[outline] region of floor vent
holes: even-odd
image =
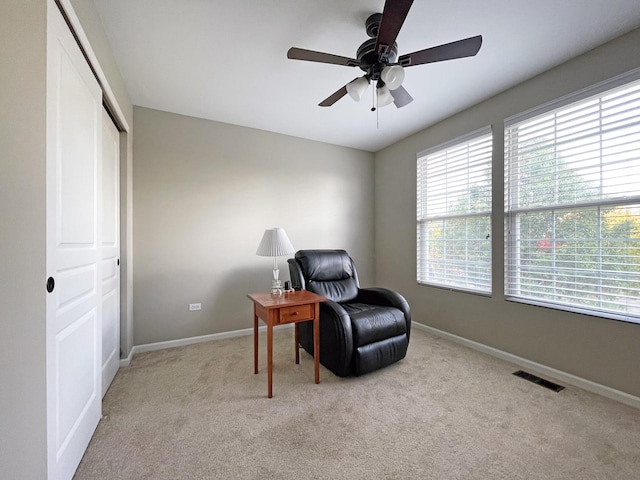
[[[514,371],[514,375],[549,389],[558,392],[566,388],[550,381],[541,378],[537,376],[530,373],[520,370],[515,372]]]

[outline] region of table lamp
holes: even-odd
[[[271,291],[272,294],[283,294],[283,289],[279,277],[279,271],[277,261],[278,256],[292,255],[295,251],[283,228],[272,228],[266,230],[258,247],[256,254],[260,256],[272,256],[274,261],[273,268],[273,277]]]

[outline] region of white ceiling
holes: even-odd
[[[484,42],[477,56],[408,68],[403,85],[414,98],[414,102],[398,110],[393,104],[372,113],[368,94],[359,104],[347,96],[326,109],[316,104],[362,73],[358,68],[286,59],[287,50],[292,46],[355,58],[358,46],[368,39],[363,22],[371,13],[382,12],[385,0],[94,0],[133,103],[142,106],[371,151],[376,151],[597,46],[640,26],[640,6],[638,0],[415,0],[397,40],[399,55],[481,34]]]

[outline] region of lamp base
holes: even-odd
[[[280,280],[273,279],[272,283],[271,292],[272,295],[282,295],[284,290],[281,284]]]

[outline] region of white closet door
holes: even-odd
[[[102,282],[102,396],[103,398],[119,368],[120,348],[120,274],[119,259],[120,253],[119,230],[119,133],[107,112],[103,108],[102,171]]]
[[[46,337],[48,474],[50,480],[71,479],[101,417],[101,342],[102,278],[100,261],[101,239],[101,195],[102,111],[101,90],[53,0],[48,0],[47,24],[47,243],[46,248],[47,282],[53,289],[47,296]]]

